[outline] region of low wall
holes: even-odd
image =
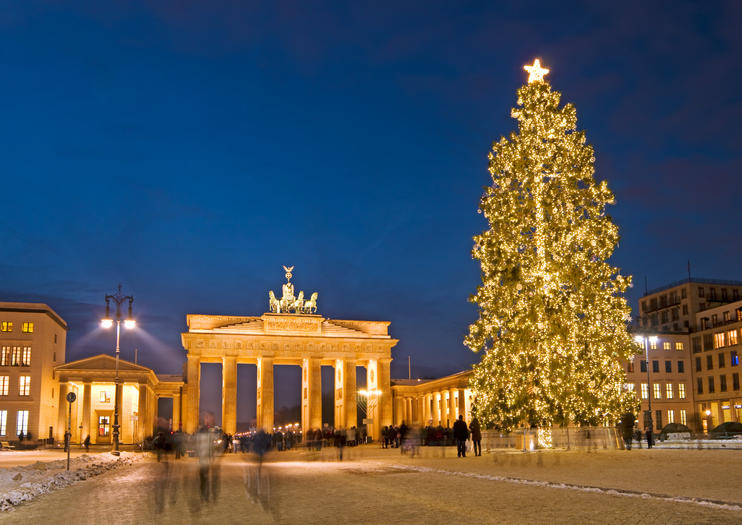
[[[589,449],[614,449],[623,448],[623,443],[614,427],[572,427],[568,428],[554,427],[551,431],[551,448],[591,450]],[[487,450],[503,449],[522,450],[534,450],[539,448],[537,430],[533,428],[506,433],[493,430],[482,431],[482,449]]]

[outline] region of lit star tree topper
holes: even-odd
[[[480,262],[482,283],[470,300],[478,305],[479,317],[470,327],[465,343],[474,351],[482,352],[481,362],[474,366],[471,384],[475,394],[477,414],[485,423],[509,430],[525,423],[543,428],[573,422],[596,424],[616,421],[625,411],[637,409],[635,394],[624,390],[625,375],[621,364],[638,350],[627,329],[631,311],[623,295],[632,281],[608,262],[619,240],[618,229],[605,209],[615,200],[605,181],[594,180],[594,153],[583,132],[577,130],[577,114],[573,104],[560,105],[560,93],[552,90],[538,59],[533,65],[524,67],[529,74],[528,82],[518,90],[517,106],[511,111],[519,130],[493,144],[488,160],[492,184],[486,188],[479,207],[490,227],[474,239],[473,257]]]

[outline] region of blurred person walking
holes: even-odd
[[[622,416],[620,424],[621,424],[622,436],[625,444],[626,450],[631,450],[632,444],[633,433],[633,429],[635,421],[635,417],[631,412],[627,412]]]
[[[475,416],[470,423],[469,428],[471,434],[471,438],[473,445],[473,449],[476,456],[481,456],[481,428],[480,424],[478,420]]]
[[[453,428],[453,436],[456,442],[457,447],[457,451],[458,457],[466,457],[466,441],[469,437],[469,430],[466,423],[463,419],[463,415],[459,415],[459,419],[454,423]]]

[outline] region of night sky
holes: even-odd
[[[610,210],[623,235],[612,262],[635,277],[629,299],[634,306],[647,280],[650,288],[686,277],[689,259],[693,276],[742,280],[740,229],[735,217],[742,190],[742,96],[742,2],[580,2],[496,4],[492,2],[126,2],[4,2],[0,14],[0,205],[3,213],[0,299],[47,302],[69,322],[67,360],[113,351],[113,334],[97,329],[106,295],[120,282],[135,298],[134,309],[140,328],[122,337],[122,357],[130,359],[138,346],[140,362],[162,373],[181,373],[185,355],[179,341],[187,313],[259,315],[267,310],[267,290],[281,291],[283,264],[294,265],[296,290],[319,291],[319,313],[333,318],[389,320],[397,344],[392,376],[406,377],[408,354],[416,377],[458,372],[478,359],[461,342],[477,311],[466,301],[479,282],[479,268],[471,258],[472,237],[486,226],[476,211],[483,185],[488,184],[487,155],[491,143],[514,128],[510,113],[516,90],[527,78],[521,66],[540,56],[554,88],[577,107],[579,123],[596,149],[598,179],[607,179],[618,200]],[[219,413],[220,366],[205,367],[203,404]],[[298,402],[298,387],[278,396],[276,406]],[[240,391],[240,419],[255,412]],[[281,372],[277,376],[299,381],[298,371]],[[249,383],[250,372],[240,369],[240,380]]]

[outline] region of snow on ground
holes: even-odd
[[[82,454],[71,459],[69,472],[66,468],[67,458],[44,462],[39,461],[29,464],[4,468],[0,468],[0,511],[7,511],[22,503],[33,499],[42,494],[46,494],[81,480],[87,479],[123,465],[128,465],[138,459],[137,455],[123,451],[119,457],[114,456],[109,453],[91,454]],[[18,454],[24,453],[19,450]]]
[[[242,521],[253,523],[403,523],[448,524],[457,522],[512,524],[639,523],[742,523],[742,494],[739,490],[739,463],[742,452],[730,450],[545,451],[529,453],[501,450],[478,457],[457,458],[454,449],[436,447],[424,448],[420,456],[412,458],[395,449],[383,450],[375,446],[345,449],[343,461],[338,461],[337,450],[271,452],[262,467],[265,479],[259,485],[268,489],[257,492],[256,461],[252,455],[228,454],[213,464],[208,502],[201,498],[198,461],[195,457],[158,462],[151,458],[73,485],[17,507],[13,513],[0,513],[0,523],[101,523],[101,508],[118,523],[212,523],[221,524]]]

